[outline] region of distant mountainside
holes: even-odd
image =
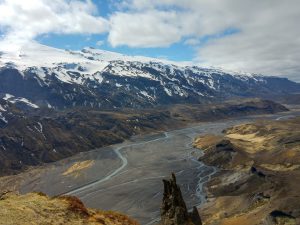
[[[269,77],[255,74],[235,73],[226,72],[219,69],[209,69],[162,60],[144,57],[126,56],[121,54],[90,48],[86,48],[80,51],[71,51],[52,48],[35,43],[23,47],[20,52],[1,52],[0,57],[0,97],[13,100],[19,104],[30,103],[29,106],[42,106],[59,109],[82,106],[102,109],[127,107],[136,108],[178,103],[203,103],[223,100],[234,97],[266,97],[300,92],[300,85],[285,78]]]
[[[208,121],[240,116],[281,112],[288,110],[283,106],[274,102],[255,99],[242,102],[227,102],[220,104],[194,105],[179,105],[167,107],[137,110],[138,109],[108,110],[104,111],[92,109],[70,109],[57,111],[52,109],[39,109],[29,110],[28,108],[22,109],[17,105],[6,100],[0,100],[0,176],[10,174],[17,173],[31,166],[52,162],[71,156],[77,153],[122,142],[134,135],[154,132],[181,127],[193,122]]]

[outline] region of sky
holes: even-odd
[[[229,70],[283,76],[300,82],[300,0],[151,0],[28,0],[24,1],[16,0],[0,0],[0,51],[4,48],[13,50],[33,40],[49,46],[65,49],[78,50],[88,46],[122,53],[130,55],[141,55],[179,61],[188,61],[204,67],[219,67]]]

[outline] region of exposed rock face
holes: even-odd
[[[236,153],[234,147],[230,141],[231,140],[221,140],[221,141],[217,143],[214,147],[207,150],[205,155],[200,158],[200,161],[204,162],[205,164],[212,165],[216,165],[219,167],[224,169],[228,167],[229,166],[232,159]]]
[[[194,207],[192,212],[190,214],[187,210],[187,208],[181,193],[180,187],[178,186],[176,182],[176,178],[174,174],[172,174],[172,178],[169,180],[163,180],[164,184],[164,191],[163,200],[161,208],[161,224],[164,225],[202,225],[201,220],[196,207]]]
[[[190,217],[194,225],[202,225],[202,221],[197,208],[194,206],[192,212],[189,213],[189,217]]]
[[[282,225],[280,224],[287,225],[297,225],[295,217],[292,216],[288,214],[281,211],[275,210],[273,211],[272,211],[266,219],[265,224],[268,225]]]

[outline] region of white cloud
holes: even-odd
[[[69,1],[71,0],[30,0],[26,1],[14,0],[0,0],[0,27],[5,33],[5,37],[0,44],[0,47],[8,44],[17,46],[29,40],[35,39],[38,35],[50,33],[67,34],[93,34],[106,32],[109,26],[107,20],[101,17],[97,16],[97,7],[93,4],[91,0],[82,1],[78,0]]]
[[[190,38],[184,41],[185,46],[186,45],[196,46],[200,44],[200,40],[196,38]]]
[[[96,42],[97,47],[98,46],[102,46],[104,43],[104,41],[102,40],[100,40]]]
[[[285,75],[295,80],[300,81],[300,67],[299,63],[300,57],[300,29],[298,29],[298,21],[300,21],[300,2],[296,0],[282,1],[273,0],[271,1],[260,1],[253,3],[246,1],[246,6],[240,5],[232,5],[226,9],[233,13],[244,13],[244,15],[238,15],[234,20],[233,26],[239,28],[241,32],[231,36],[214,40],[198,50],[198,59],[207,65],[213,65],[235,70],[240,70],[272,75]]]
[[[192,47],[197,51],[193,61],[202,65],[222,67],[228,69],[269,74],[281,74],[300,81],[299,75],[300,69],[300,31],[298,23],[300,19],[300,0],[294,0],[285,1],[279,0],[263,0],[259,1],[247,0],[125,0],[109,1],[116,10],[105,19],[97,15],[97,7],[89,0],[0,0],[0,28],[5,35],[0,43],[0,48],[4,46],[13,49],[12,43],[19,45],[42,34],[55,33],[67,34],[80,33],[85,34],[108,33],[108,42],[113,46],[127,46],[136,48],[153,47],[167,47],[175,43],[181,42]],[[212,39],[201,43],[204,37],[217,35],[231,28],[241,31],[232,35]]]
[[[114,46],[125,45],[133,47],[164,47],[186,38],[185,44],[195,46],[198,50],[194,60],[202,65],[223,67],[227,69],[240,70],[259,73],[279,75],[281,74],[300,81],[300,31],[299,27],[300,15],[300,0],[294,0],[285,1],[279,0],[265,0],[261,1],[245,0],[165,0],[124,0],[119,3],[119,7],[123,11],[112,15],[111,19],[112,23],[109,38],[110,43]],[[231,28],[241,31],[232,35],[213,39],[205,43],[198,42],[201,38],[211,35],[217,35]]]
[[[111,28],[108,39],[112,46],[117,46],[126,45],[132,47],[164,47],[168,46],[173,43],[180,41],[181,37],[181,24],[176,24],[178,13],[174,11],[170,12],[167,12],[155,10],[146,12],[124,13],[119,12],[114,14],[111,18]]]

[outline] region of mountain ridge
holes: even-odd
[[[3,97],[8,94],[20,98],[24,98],[37,106],[58,109],[71,108],[79,106],[104,109],[119,108],[139,108],[170,104],[187,103],[205,103],[224,100],[237,97],[267,97],[300,92],[300,85],[285,78],[246,73],[228,72],[219,69],[205,68],[152,58],[131,56],[127,56],[117,53],[88,48],[78,51],[60,50],[35,43],[31,43],[18,54],[10,55],[4,52],[0,55],[0,93]]]

